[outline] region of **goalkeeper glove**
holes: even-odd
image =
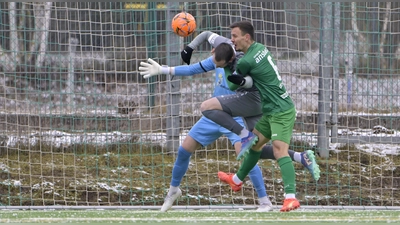
[[[186,46],[184,50],[181,51],[181,57],[183,61],[189,65],[190,64],[190,60],[192,55],[193,49],[191,47],[187,46]]]
[[[150,58],[148,60],[149,63],[143,62],[140,63],[141,67],[139,67],[140,75],[144,76],[142,77],[145,78],[149,78],[156,75],[163,74],[170,74],[170,72],[171,68],[167,66],[160,66],[157,62]]]
[[[241,86],[245,88],[251,88],[253,85],[253,80],[250,76],[246,76],[244,77],[240,75],[231,75],[227,77],[228,80],[234,84]]]

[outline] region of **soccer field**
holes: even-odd
[[[394,210],[310,210],[300,209],[289,213],[282,213],[277,210],[267,213],[258,213],[254,211],[246,210],[175,210],[165,213],[153,210],[0,210],[0,224],[7,224],[11,223],[22,224],[112,224],[158,224],[162,225],[183,224],[193,224],[197,225],[210,224],[276,224],[284,225],[287,224],[361,224],[369,223],[378,224],[386,224],[391,223],[396,224],[400,224],[400,211]]]

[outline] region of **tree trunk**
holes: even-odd
[[[19,44],[18,40],[17,27],[16,7],[16,2],[9,2],[9,11],[10,31],[10,49],[11,55],[10,59],[11,59],[7,66],[9,70],[15,71],[15,69],[18,63],[18,59],[17,57],[19,49]]]
[[[387,67],[387,61],[384,56],[384,46],[386,38],[386,34],[388,26],[389,18],[391,7],[391,2],[387,2],[386,5],[386,10],[384,18],[383,27],[381,33],[382,34],[380,42],[380,47],[379,45],[381,63],[382,69],[386,69]]]
[[[43,63],[47,45],[48,29],[49,29],[51,12],[52,2],[41,3],[35,2],[31,4],[33,4],[34,18],[34,33],[33,37],[32,44],[30,48],[31,57],[29,61],[33,63],[35,62],[36,67],[40,67]],[[35,54],[37,57],[35,61]]]
[[[42,66],[43,63],[45,58],[47,43],[49,30],[52,2],[46,2],[44,6],[44,12],[45,10],[44,17],[43,19],[42,17],[42,25],[41,29],[42,29],[40,37],[40,45],[38,55],[36,62],[36,66],[37,68],[41,66]]]
[[[365,37],[360,31],[358,27],[357,20],[357,15],[356,2],[352,2],[351,5],[351,26],[354,33],[354,36],[356,40],[355,42],[357,43],[357,47],[355,50],[355,52],[367,52],[368,50],[368,43],[366,43],[366,39]],[[364,61],[365,59],[365,57],[358,58]]]

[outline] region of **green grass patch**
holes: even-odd
[[[19,223],[61,224],[59,223],[78,224],[82,223],[89,224],[131,223],[130,224],[142,223],[153,224],[259,224],[278,224],[282,225],[287,224],[327,224],[345,224],[364,223],[383,224],[392,223],[396,224],[400,223],[400,211],[392,210],[376,210],[372,211],[364,210],[307,210],[302,209],[295,211],[286,213],[282,213],[277,210],[273,212],[263,213],[258,213],[252,210],[173,210],[166,213],[162,213],[154,210],[0,210],[0,223]]]

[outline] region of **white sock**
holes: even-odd
[[[300,162],[301,164],[301,153],[297,152],[295,152],[294,155],[294,159],[296,162]]]
[[[259,198],[259,204],[262,205],[272,205],[271,200],[270,202],[269,196],[263,196],[265,197]]]
[[[238,178],[236,174],[233,176],[233,180],[236,185],[238,185],[243,182]]]
[[[285,199],[291,198],[295,198],[295,194],[285,194]]]
[[[248,136],[249,135],[249,131],[245,128],[244,127],[241,131],[241,133],[239,135],[240,138],[243,138]]]
[[[169,194],[173,194],[173,193],[177,192],[177,191],[179,188],[179,186],[174,187],[176,186],[171,186],[170,184],[170,188],[168,192]]]

